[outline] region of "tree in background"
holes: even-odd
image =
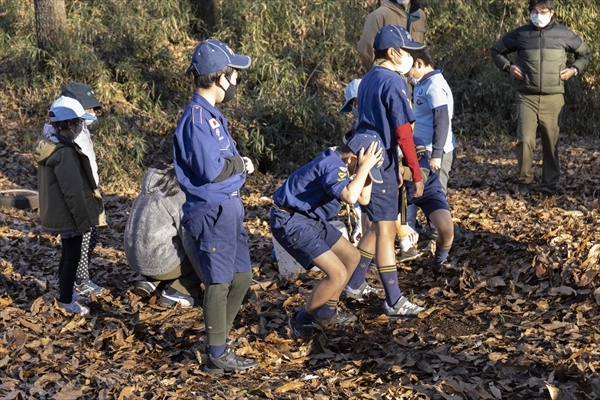
[[[66,25],[66,15],[65,0],[34,0],[35,15],[37,42],[39,48],[44,50],[54,43],[60,40]]]
[[[218,21],[219,9],[218,2],[215,0],[192,0],[190,1],[195,17],[202,21],[202,27],[206,32],[209,37],[215,30],[216,25]]]

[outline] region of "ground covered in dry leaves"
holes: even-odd
[[[204,331],[202,311],[160,307],[155,298],[143,301],[130,292],[135,277],[126,263],[122,246],[124,227],[134,193],[105,193],[105,204],[112,225],[100,232],[100,241],[91,271],[93,279],[110,289],[110,295],[94,299],[88,317],[64,317],[53,305],[57,290],[56,270],[60,253],[60,240],[41,231],[37,212],[0,209],[0,398],[186,399],[190,398],[353,399],[559,399],[600,399],[598,329],[600,229],[598,225],[600,186],[599,140],[570,138],[562,139],[563,175],[558,195],[546,198],[535,192],[525,198],[515,195],[513,143],[507,138],[493,141],[460,140],[449,196],[454,218],[465,238],[450,251],[455,274],[435,278],[428,267],[431,254],[398,267],[403,292],[430,309],[415,320],[393,320],[382,314],[382,300],[347,302],[341,306],[357,314],[361,322],[350,328],[325,331],[308,342],[292,340],[286,327],[287,318],[301,304],[320,275],[315,273],[297,275],[289,280],[281,277],[271,256],[272,244],[267,222],[271,195],[280,180],[267,176],[253,177],[246,186],[244,195],[254,274],[253,284],[231,334],[239,353],[259,359],[260,368],[243,374],[212,376],[201,371]],[[28,155],[9,148],[0,150],[0,190],[20,186],[35,189],[35,170]],[[374,271],[367,276],[372,285],[382,287]],[[420,247],[428,245],[428,234],[423,234]]]

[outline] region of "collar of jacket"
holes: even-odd
[[[373,66],[379,66],[391,70],[400,74],[400,73],[394,63],[386,59],[376,59],[373,64]]]
[[[555,25],[556,23],[553,17],[550,22],[545,26],[541,28],[535,26],[531,21],[530,24],[533,30],[543,31],[544,30],[549,29]]]

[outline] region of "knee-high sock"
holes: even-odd
[[[446,262],[449,252],[451,245],[445,247],[438,243],[436,243],[436,249],[432,263],[436,265],[440,265]]]
[[[378,267],[379,275],[386,294],[386,301],[389,306],[394,306],[401,296],[401,293],[398,282],[398,277],[397,268],[395,264],[390,266],[386,266]]]
[[[373,259],[374,255],[363,250],[359,249],[360,255],[360,260],[358,265],[355,269],[349,281],[348,286],[353,289],[357,289],[364,283],[366,278],[366,274],[372,259]]]

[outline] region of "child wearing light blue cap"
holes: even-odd
[[[78,264],[81,256],[83,235],[91,230],[93,226],[106,225],[102,200],[93,175],[89,160],[74,141],[81,132],[86,121],[92,121],[96,119],[94,115],[87,113],[78,101],[69,97],[61,96],[50,106],[50,119],[55,133],[48,135],[41,135],[34,147],[34,154],[38,167],[38,183],[40,218],[43,230],[61,235],[62,253],[59,263],[59,294],[56,305],[65,313],[85,315],[90,309],[82,304],[88,300],[73,291]]]

